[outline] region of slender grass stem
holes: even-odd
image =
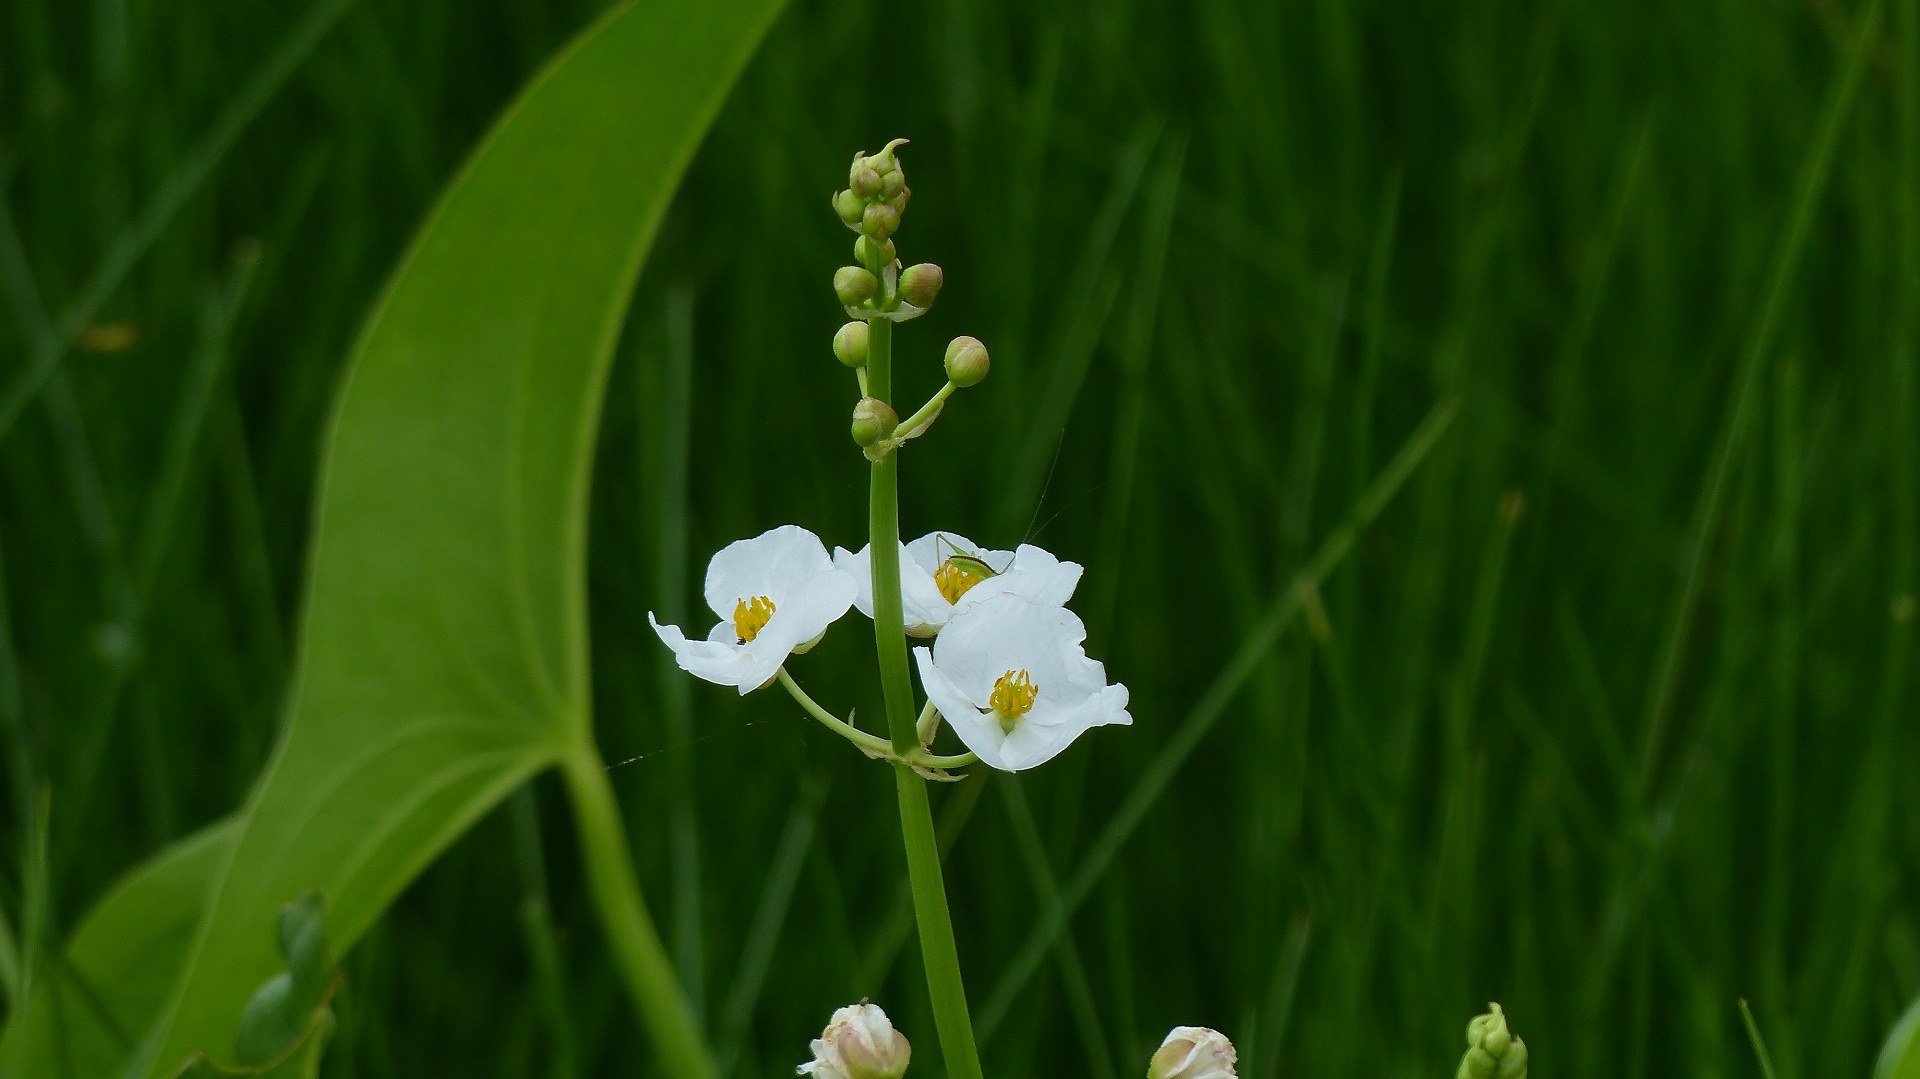
[[[904,762],[895,762],[896,785],[913,900],[933,1011],[950,1079],[983,1079],[972,1028],[942,876],[941,860],[925,781]],[[889,453],[872,464],[870,499],[870,544],[875,633],[883,695],[893,749],[898,757],[907,757],[920,747],[912,696],[900,585],[898,505],[898,454]],[[867,368],[869,395],[886,402],[891,394],[891,322],[871,320]]]
[[[628,986],[640,1022],[652,1037],[662,1073],[675,1079],[715,1079],[718,1075],[642,896],[632,862],[621,816],[606,774],[606,768],[590,738],[582,737],[563,760],[563,770],[575,811],[582,859],[586,867],[591,894],[608,936],[614,962]]]

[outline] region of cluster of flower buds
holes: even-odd
[[[820,1037],[811,1043],[814,1059],[797,1067],[797,1074],[812,1075],[815,1079],[900,1079],[908,1068],[911,1052],[907,1039],[894,1028],[886,1014],[880,1007],[863,1000],[858,1004],[837,1009]]]
[[[1223,1034],[1209,1028],[1181,1026],[1173,1028],[1151,1060],[1148,1071],[1148,1079],[1235,1079],[1237,1054],[1232,1044]]]
[[[898,139],[887,144],[878,154],[856,153],[849,172],[849,186],[833,195],[832,208],[843,223],[858,235],[853,248],[856,265],[844,266],[834,274],[834,291],[850,317],[859,319],[884,318],[900,322],[917,316],[930,307],[945,281],[941,267],[926,262],[901,269],[893,237],[899,231],[911,193],[896,150],[908,140]]]
[[[1465,1037],[1469,1047],[1461,1061],[1456,1074],[1457,1079],[1525,1079],[1528,1071],[1528,1051],[1524,1042],[1509,1031],[1502,1007],[1497,1003],[1489,1003],[1490,1012],[1471,1019]]]

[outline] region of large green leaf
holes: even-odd
[[[1920,1079],[1920,998],[1916,998],[1899,1020],[1884,1043],[1873,1073],[1873,1079]]]
[[[164,1009],[203,917],[209,883],[231,850],[239,822],[229,818],[169,847],[117,883],[80,924],[69,943],[60,969],[46,971],[29,1006],[12,1018],[0,1043],[0,1077],[54,1076],[66,1073],[65,1057],[75,1077],[114,1076],[125,1062],[129,1043]],[[49,982],[60,999],[49,998]]]
[[[423,228],[365,329],[338,398],[319,489],[302,645],[286,736],[232,831],[141,872],[173,881],[172,897],[201,897],[197,932],[179,933],[180,904],[150,914],[129,899],[133,883],[108,899],[89,924],[125,924],[123,931],[75,942],[154,951],[147,977],[175,971],[172,994],[122,1001],[119,986],[102,985],[109,1009],[131,1022],[152,1073],[167,1074],[196,1049],[229,1052],[248,995],[280,966],[274,925],[283,903],[312,889],[324,893],[336,942],[347,947],[426,864],[504,794],[591,737],[584,602],[585,519],[591,454],[608,360],[643,255],[691,155],[777,7],[775,0],[724,0],[692,5],[650,0],[618,8],[589,29],[535,79],[492,130]],[[67,1028],[93,1042],[81,1056],[103,1058],[96,1033]]]

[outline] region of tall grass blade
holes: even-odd
[[[285,81],[297,69],[349,5],[352,0],[317,0],[268,58],[149,201],[138,218],[113,243],[77,297],[31,348],[28,368],[17,375],[0,394],[0,442],[4,442],[22,412],[59,368],[82,329],[89,323],[176,214],[212,172],[217,163]]]
[[[1451,397],[1435,405],[1352,508],[1344,521],[1321,544],[1275,599],[1265,616],[1246,636],[1227,664],[1167,741],[1089,849],[1061,891],[1061,905],[1041,917],[981,1007],[975,1029],[983,1043],[997,1029],[1043,957],[1066,928],[1066,922],[1109,867],[1203,737],[1211,729],[1301,609],[1306,589],[1325,579],[1448,429],[1459,407]]]

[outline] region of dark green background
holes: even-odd
[[[992,1075],[1135,1075],[1168,1025],[1205,1022],[1237,1039],[1244,1076],[1451,1074],[1466,1017],[1499,998],[1544,1076],[1757,1075],[1734,1001],[1748,998],[1783,1077],[1865,1075],[1882,1033],[1920,986],[1914,714],[1916,151],[1920,11],[1895,0],[1871,30],[1852,97],[1837,99],[1868,4],[1741,2],[982,4],[800,5],[785,13],[706,142],[637,292],[608,397],[594,507],[592,586],[599,732],[636,842],[648,895],[709,1027],[742,1074],[785,1075],[834,1006],[871,994],[919,1047],[914,1076],[940,1072],[913,944],[882,965],[903,873],[888,777],[776,698],[668,679],[644,615],[689,606],[712,549],[789,521],[850,547],[864,534],[865,467],[844,433],[855,391],[827,347],[839,317],[827,283],[851,242],[826,205],[852,152],[904,134],[913,201],[899,247],[948,271],[940,304],[897,336],[903,399],[933,391],[949,336],[981,336],[996,366],[903,461],[903,531],[955,530],[1000,547],[1028,538],[1089,567],[1078,599],[1095,651],[1134,692],[1134,728],[1099,731],[1033,775],[935,791],[937,814],[973,807],[948,869],[970,994],[984,1002],[1040,913],[1019,806],[1029,806],[1053,874],[1063,879],[1282,585],[1433,402],[1459,394],[1455,426],[1208,736],[1072,923],[1087,996],[1051,957],[984,1050]],[[52,790],[51,898],[59,932],[124,868],[236,805],[271,745],[284,689],[319,434],[342,357],[406,238],[495,111],[596,4],[359,0],[226,153],[91,322],[134,329],[130,348],[79,351],[0,445],[0,522],[9,646],[0,653],[8,795],[0,812],[0,910],[19,927],[30,791]],[[0,177],[32,278],[2,273],[0,387],[24,369],[27,291],[62,313],[299,16],[300,8],[232,2],[15,0],[0,9]],[[561,800],[541,786],[545,866],[568,979],[564,1029],[534,991],[520,909],[538,883],[508,810],[482,823],[350,955],[329,1075],[541,1075],[569,1041],[581,1074],[637,1074],[649,1061],[584,900]],[[824,703],[878,717],[869,640],[856,618],[793,668]],[[226,357],[201,438],[181,440],[176,405],[207,349]],[[690,448],[685,493],[671,479],[679,430]]]

